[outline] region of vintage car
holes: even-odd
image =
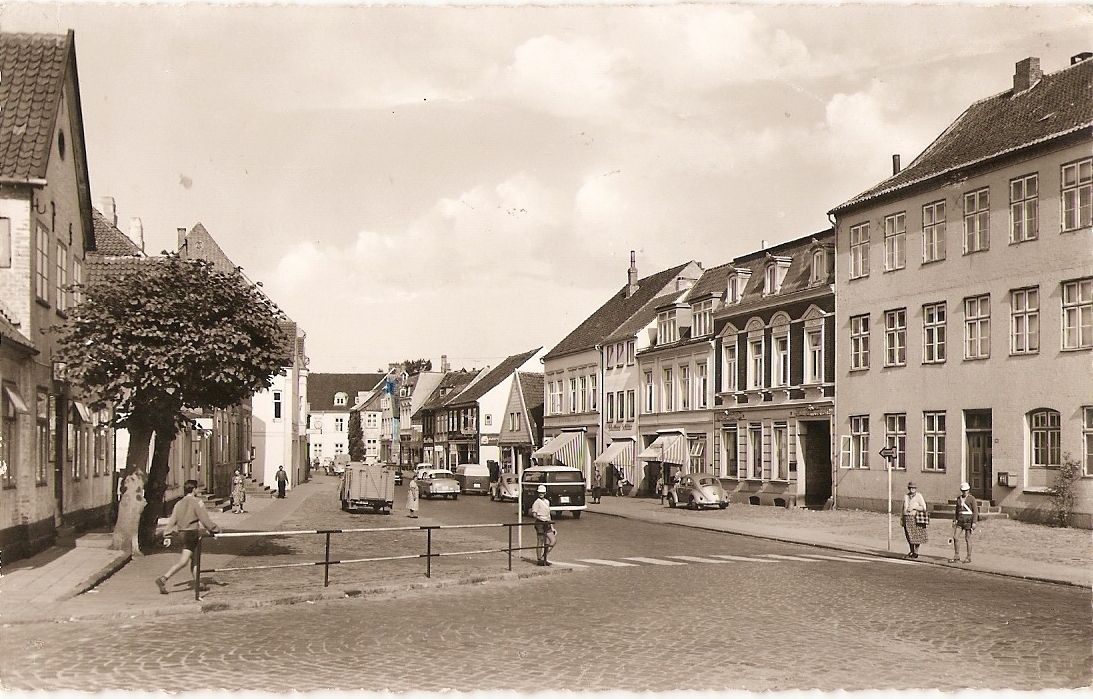
[[[456,479],[460,486],[460,493],[472,493],[484,495],[489,492],[490,482],[490,472],[488,466],[481,464],[461,464],[456,467],[455,474]]]
[[[420,497],[431,499],[437,496],[458,499],[460,491],[459,484],[452,472],[445,469],[425,468],[418,471],[416,476]]]
[[[582,470],[562,465],[532,466],[522,472],[522,505],[525,514],[530,513],[531,506],[538,497],[536,492],[539,485],[545,485],[552,515],[556,513],[569,512],[577,519],[586,508],[585,499],[587,483]]]
[[[728,506],[728,497],[719,479],[714,474],[703,472],[696,473],[685,473],[679,474],[668,492],[667,498],[669,506],[674,508],[681,504],[691,509],[717,508],[724,509]]]
[[[510,473],[501,473],[497,481],[492,482],[490,486],[490,498],[494,501],[511,501],[516,502],[519,498],[519,482],[516,474]]]

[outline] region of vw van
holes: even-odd
[[[485,495],[489,493],[490,483],[490,472],[488,466],[481,464],[462,464],[456,467],[455,475],[460,487],[460,493],[472,493]]]
[[[528,514],[532,505],[537,498],[537,489],[539,485],[546,485],[547,496],[552,514],[570,511],[575,518],[579,518],[585,507],[586,482],[583,472],[579,469],[561,465],[550,466],[534,466],[524,470],[521,479],[522,505],[524,514]]]

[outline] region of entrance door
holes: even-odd
[[[967,455],[967,476],[972,495],[978,500],[992,501],[992,482],[993,478],[992,465],[992,415],[990,410],[970,410],[965,412]]]
[[[804,462],[805,506],[810,509],[822,509],[831,495],[832,477],[830,426],[828,420],[822,421],[802,421],[798,423],[800,431],[799,437],[802,441],[802,455]]]

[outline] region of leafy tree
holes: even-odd
[[[60,335],[57,359],[66,363],[68,378],[85,392],[92,409],[114,408],[113,426],[128,429],[130,440],[123,477],[124,485],[111,548],[136,553],[151,543],[165,494],[170,447],[179,429],[187,425],[184,408],[218,409],[230,407],[271,386],[273,376],[283,372],[288,345],[281,325],[285,315],[236,269],[229,273],[216,271],[208,261],[181,260],[177,254],[166,254],[81,287],[84,300],[71,310],[65,325],[52,329]],[[145,468],[153,435],[156,442],[147,474]]]
[[[432,370],[432,360],[420,358],[422,359],[405,360],[401,363],[402,369],[409,375],[430,371]]]
[[[348,450],[351,460],[356,461],[363,461],[366,453],[361,422],[361,410],[355,410],[350,412],[348,427]]]

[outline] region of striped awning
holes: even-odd
[[[531,457],[542,459],[552,457],[569,467],[583,468],[583,430],[573,432],[563,432],[549,440],[543,447],[533,453]]]
[[[683,466],[689,466],[689,454],[687,440],[684,434],[661,434],[651,444],[638,454],[638,458],[676,464]]]
[[[622,469],[628,468],[633,465],[634,457],[634,442],[630,439],[623,439],[614,442],[602,453],[595,459],[594,463],[604,465],[614,465]]]

